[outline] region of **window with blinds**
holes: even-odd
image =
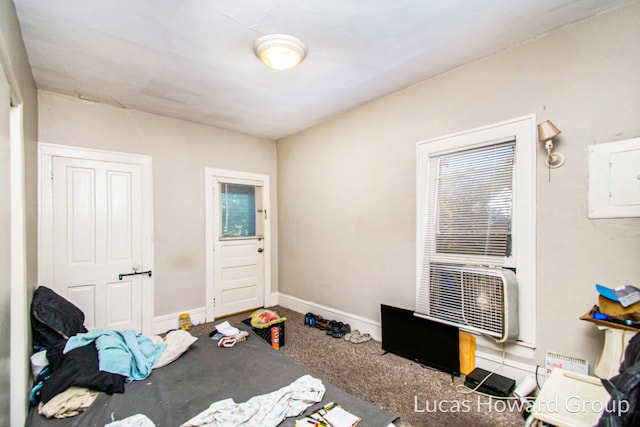
[[[515,138],[511,137],[477,146],[442,152],[433,152],[428,159],[426,219],[423,268],[417,311],[435,320],[460,326],[472,331],[492,336],[502,341],[516,338],[518,331],[517,323],[508,322],[509,310],[517,318],[517,299],[516,280],[512,284],[511,291],[515,295],[507,295],[503,271],[499,269],[512,254],[513,189],[515,150]]]
[[[530,115],[417,143],[416,213],[417,217],[416,246],[416,315],[455,325],[465,330],[496,338],[498,342],[515,341],[530,348],[535,346],[536,303],[535,276],[535,209],[536,153],[537,139],[535,115]]]
[[[432,262],[472,263],[482,265],[503,265],[505,258],[510,256],[512,250],[511,243],[514,157],[515,151],[515,140],[511,139],[478,148],[433,155],[429,160],[429,190],[427,207],[426,248],[425,253]]]

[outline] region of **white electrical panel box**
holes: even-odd
[[[640,137],[631,139],[592,145],[588,147],[589,167],[589,218],[640,217]]]

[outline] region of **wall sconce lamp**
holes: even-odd
[[[550,179],[550,169],[559,167],[563,165],[565,161],[565,157],[562,153],[556,152],[552,152],[553,148],[553,144],[552,139],[562,132],[549,120],[548,120],[538,124],[538,138],[540,142],[544,142],[544,146],[547,152],[545,163],[549,170],[549,181]]]
[[[306,49],[302,41],[292,36],[283,34],[270,34],[259,38],[254,45],[254,53],[268,66],[277,70],[288,70],[297,66],[305,57],[306,53]]]
[[[562,132],[549,120],[548,120],[538,125],[538,138],[540,142],[544,142],[547,153],[547,157],[545,163],[549,168],[557,168],[563,165],[565,161],[565,157],[563,154],[556,152],[552,152],[553,148],[553,144],[552,139]]]

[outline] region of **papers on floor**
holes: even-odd
[[[237,334],[241,331],[239,329],[230,325],[228,321],[224,321],[216,326],[216,330],[223,334],[223,335],[228,336]]]
[[[332,407],[329,411],[325,413],[324,418],[334,427],[351,427],[356,425],[360,420],[360,418],[349,412],[345,410],[341,407],[336,405],[337,406]]]
[[[330,402],[322,408],[310,415],[296,421],[295,426],[300,427],[355,427],[361,420],[361,418],[347,411],[339,404],[332,402]]]

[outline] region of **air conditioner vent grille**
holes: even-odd
[[[462,309],[463,319],[465,323],[500,335],[503,333],[503,323],[504,304],[503,283],[500,277],[474,273],[466,273],[462,272]]]
[[[496,337],[500,340],[506,340],[518,335],[517,321],[517,292],[515,276],[511,271],[502,269],[466,267],[461,266],[438,264],[430,264],[428,300],[426,314],[430,318],[471,330]]]

